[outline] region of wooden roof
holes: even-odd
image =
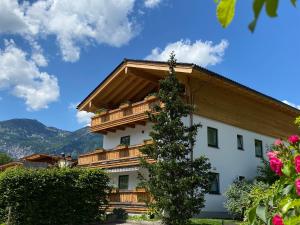
[[[77,106],[77,109],[92,112],[99,108],[106,108],[110,109],[118,107],[121,102],[129,100],[133,102],[139,101],[144,98],[147,94],[157,91],[159,87],[159,80],[168,74],[168,64],[165,62],[141,60],[124,59],[89,95]],[[221,75],[194,64],[184,63],[178,63],[176,67],[176,72],[179,79],[184,83],[188,79],[195,79],[205,81],[213,82],[217,85],[226,87],[240,94],[246,95],[268,104],[278,109],[295,114],[300,114],[299,110],[284,103],[276,99],[236,82]],[[198,86],[194,86],[191,91],[196,91]]]

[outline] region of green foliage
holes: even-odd
[[[150,120],[154,123],[153,130],[150,134],[153,140],[153,144],[147,145],[140,151],[151,158],[156,160],[156,163],[152,164],[147,163],[145,159],[142,159],[142,166],[149,171],[149,179],[143,179],[143,184],[150,192],[155,200],[149,206],[155,211],[161,214],[163,223],[167,225],[181,225],[188,224],[190,218],[194,215],[199,213],[204,204],[204,195],[208,190],[210,186],[210,172],[209,174],[210,165],[207,158],[202,156],[192,161],[191,156],[199,124],[189,126],[185,126],[181,119],[192,113],[193,107],[184,103],[182,96],[184,92],[184,88],[177,79],[174,69],[176,65],[175,55],[172,52],[169,62],[169,75],[164,79],[160,81],[160,89],[157,95],[164,107],[156,106],[155,109],[158,114],[153,114],[149,113]]]
[[[128,217],[128,215],[126,211],[122,208],[114,208],[113,210],[113,214],[117,220],[126,220]]]
[[[226,198],[225,207],[231,214],[235,218],[236,218],[240,219],[244,217],[244,212],[247,206],[249,194],[253,186],[251,182],[244,180],[241,181],[237,180],[233,182],[233,183],[227,190],[225,193]]]
[[[0,152],[0,165],[2,165],[10,162],[14,160],[10,157],[10,156],[3,152]]]
[[[82,225],[97,221],[104,212],[105,206],[107,203],[106,197],[109,190],[108,184],[109,180],[108,176],[100,170],[92,169],[46,169],[30,170],[18,168],[7,170],[0,174],[0,207],[2,210],[2,219],[8,225]]]
[[[226,28],[231,22],[234,16],[235,12],[235,8],[236,0],[221,0],[218,5],[217,8],[217,17],[223,27]]]
[[[252,9],[254,14],[254,18],[252,22],[249,25],[249,29],[253,32],[254,32],[259,16],[264,6],[265,6],[266,12],[267,15],[272,18],[277,17],[277,13],[279,2],[279,0],[253,0],[253,5]],[[218,4],[217,7],[217,17],[220,23],[224,28],[228,26],[231,22],[234,16],[235,12],[236,0],[213,0]],[[295,8],[297,0],[290,0],[291,3]]]
[[[264,224],[271,224],[271,222],[275,216],[281,220],[286,225],[296,225],[300,220],[300,147],[300,141],[298,135],[294,135],[289,138],[287,142],[277,142],[277,145],[273,145],[273,151],[268,153],[272,170],[277,173],[280,177],[275,183],[268,188],[252,189],[249,197],[250,203],[246,212],[246,220],[244,224],[255,224],[259,225]]]
[[[295,123],[298,127],[299,129],[300,127],[300,116],[295,119]]]
[[[267,184],[271,185],[275,183],[279,178],[279,176],[272,171],[269,164],[269,161],[265,160],[267,159],[262,159],[262,165],[258,167],[257,174],[258,172],[258,177],[257,175],[256,180],[264,183]]]

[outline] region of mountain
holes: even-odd
[[[35,153],[45,153],[58,155],[62,153],[69,154],[75,154],[82,153],[93,150],[98,147],[102,147],[103,137],[101,135],[90,133],[88,127],[83,128],[72,132],[63,130],[53,127],[48,127],[36,120],[28,119],[11,119],[13,120],[0,121],[0,152],[5,152],[14,158],[18,158]]]

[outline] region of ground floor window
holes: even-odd
[[[129,179],[129,175],[120,175],[119,177],[119,181],[118,185],[119,189],[124,189],[128,190]]]
[[[211,187],[209,193],[212,194],[220,194],[219,179],[219,174],[217,173],[211,173],[212,177],[212,182]]]

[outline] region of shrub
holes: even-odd
[[[233,183],[228,189],[225,193],[226,199],[226,201],[224,205],[227,210],[236,218],[240,219],[243,218],[245,208],[246,208],[248,200],[248,196],[250,191],[252,187],[252,185],[249,181],[243,180],[241,181],[237,180],[233,182]]]
[[[299,224],[300,218],[300,139],[297,135],[293,135],[285,142],[277,139],[274,144],[273,150],[267,153],[272,171],[280,177],[270,188],[262,190],[251,190],[251,203],[247,210],[247,215],[245,224],[255,224],[294,225]]]
[[[233,183],[228,189],[225,193],[226,198],[225,207],[232,215],[234,218],[238,219],[242,219],[244,216],[246,209],[249,205],[254,200],[253,194],[250,194],[254,191],[260,190],[264,190],[269,187],[267,186],[269,185],[262,183],[264,182],[256,182],[254,183],[249,181],[243,180],[241,181],[237,180],[233,182]],[[257,195],[255,194],[254,194],[255,197]]]
[[[260,181],[267,184],[271,185],[275,183],[279,178],[279,176],[275,173],[273,172],[271,168],[270,169],[269,161],[265,159],[262,159],[262,165],[258,167],[258,172],[257,170],[258,176],[256,178],[257,181]]]
[[[37,169],[39,170],[17,168],[8,170],[0,174],[0,204],[4,211],[2,219],[7,221],[6,225],[76,225],[87,224],[97,221],[104,212],[107,202],[106,198],[109,189],[108,186],[109,179],[107,175],[100,170],[94,169],[72,169],[68,168],[62,169]]]

